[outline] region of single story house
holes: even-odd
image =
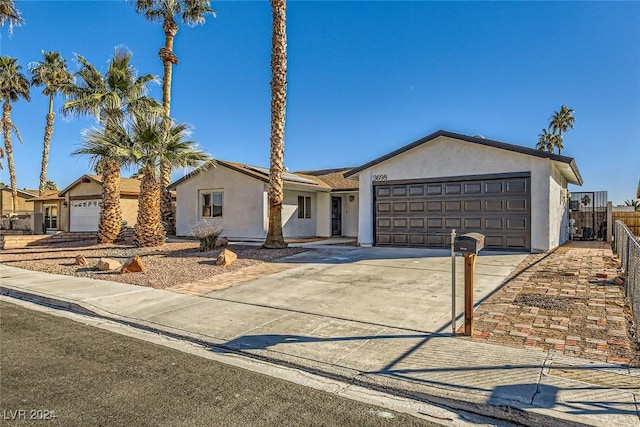
[[[97,231],[102,200],[102,179],[100,175],[85,174],[61,191],[50,191],[41,196],[30,200],[33,205],[32,211],[43,213],[46,231],[57,231],[88,232]],[[123,220],[132,227],[137,221],[138,203],[138,196],[140,192],[140,180],[135,178],[120,178],[120,197]]]
[[[188,236],[196,225],[207,222],[223,224],[225,235],[233,239],[258,240],[266,238],[268,223],[268,185],[269,169],[222,160],[216,160],[214,164],[193,171],[170,186],[177,191],[176,232],[177,236]],[[321,236],[357,236],[358,194],[357,182],[345,178],[344,173],[350,169],[332,169],[284,174],[284,199],[282,211],[283,233],[286,238]]]
[[[27,201],[34,198],[38,195],[38,190],[17,190],[18,200],[17,206],[13,210],[13,201],[11,187],[2,185],[0,185],[0,216],[6,215],[14,212],[19,213],[31,210],[29,205],[27,205]]]
[[[447,247],[450,243],[450,233],[453,228],[457,233],[480,232],[486,236],[485,247],[489,249],[546,252],[568,240],[568,184],[582,185],[583,181],[573,158],[497,141],[440,130],[347,172],[344,177],[359,179],[359,212],[358,241],[363,246],[406,246]]]

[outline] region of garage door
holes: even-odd
[[[485,247],[489,249],[529,250],[531,230],[530,217],[530,174],[503,174],[469,177],[463,177],[433,180],[386,182],[374,182],[375,232],[376,246],[402,246],[449,247],[451,229],[455,229],[456,233],[479,232],[486,236]]]
[[[78,232],[85,231],[98,231],[98,226],[101,204],[101,200],[83,200],[81,201],[71,201],[70,218],[70,231],[74,231]]]

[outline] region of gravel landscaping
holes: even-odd
[[[239,270],[249,266],[282,258],[309,250],[304,248],[264,249],[258,246],[238,245],[230,245],[229,249],[238,254],[238,259],[230,266],[215,266],[215,260],[223,249],[205,252],[198,252],[199,243],[195,241],[168,242],[159,247],[139,248],[128,245],[102,244],[85,246],[60,245],[53,247],[33,247],[0,251],[0,262],[6,265],[31,270],[64,275],[88,277],[162,289],[195,281],[215,275]],[[111,258],[123,263],[135,254],[141,257],[145,267],[145,272],[121,274],[119,270],[111,271],[98,271],[93,268],[100,258]],[[77,255],[82,255],[87,259],[88,266],[84,267],[74,264]]]

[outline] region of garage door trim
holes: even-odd
[[[483,175],[472,175],[458,176],[444,177],[422,178],[398,180],[389,180],[373,181],[373,186],[386,185],[401,185],[419,183],[448,182],[470,181],[475,180],[490,180],[497,179],[520,178],[531,178],[531,172],[515,172],[513,173],[487,174]]]

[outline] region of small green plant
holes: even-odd
[[[216,241],[224,231],[224,226],[220,223],[203,222],[195,225],[191,230],[190,235],[197,238],[200,242],[199,251],[210,251],[214,249]]]

